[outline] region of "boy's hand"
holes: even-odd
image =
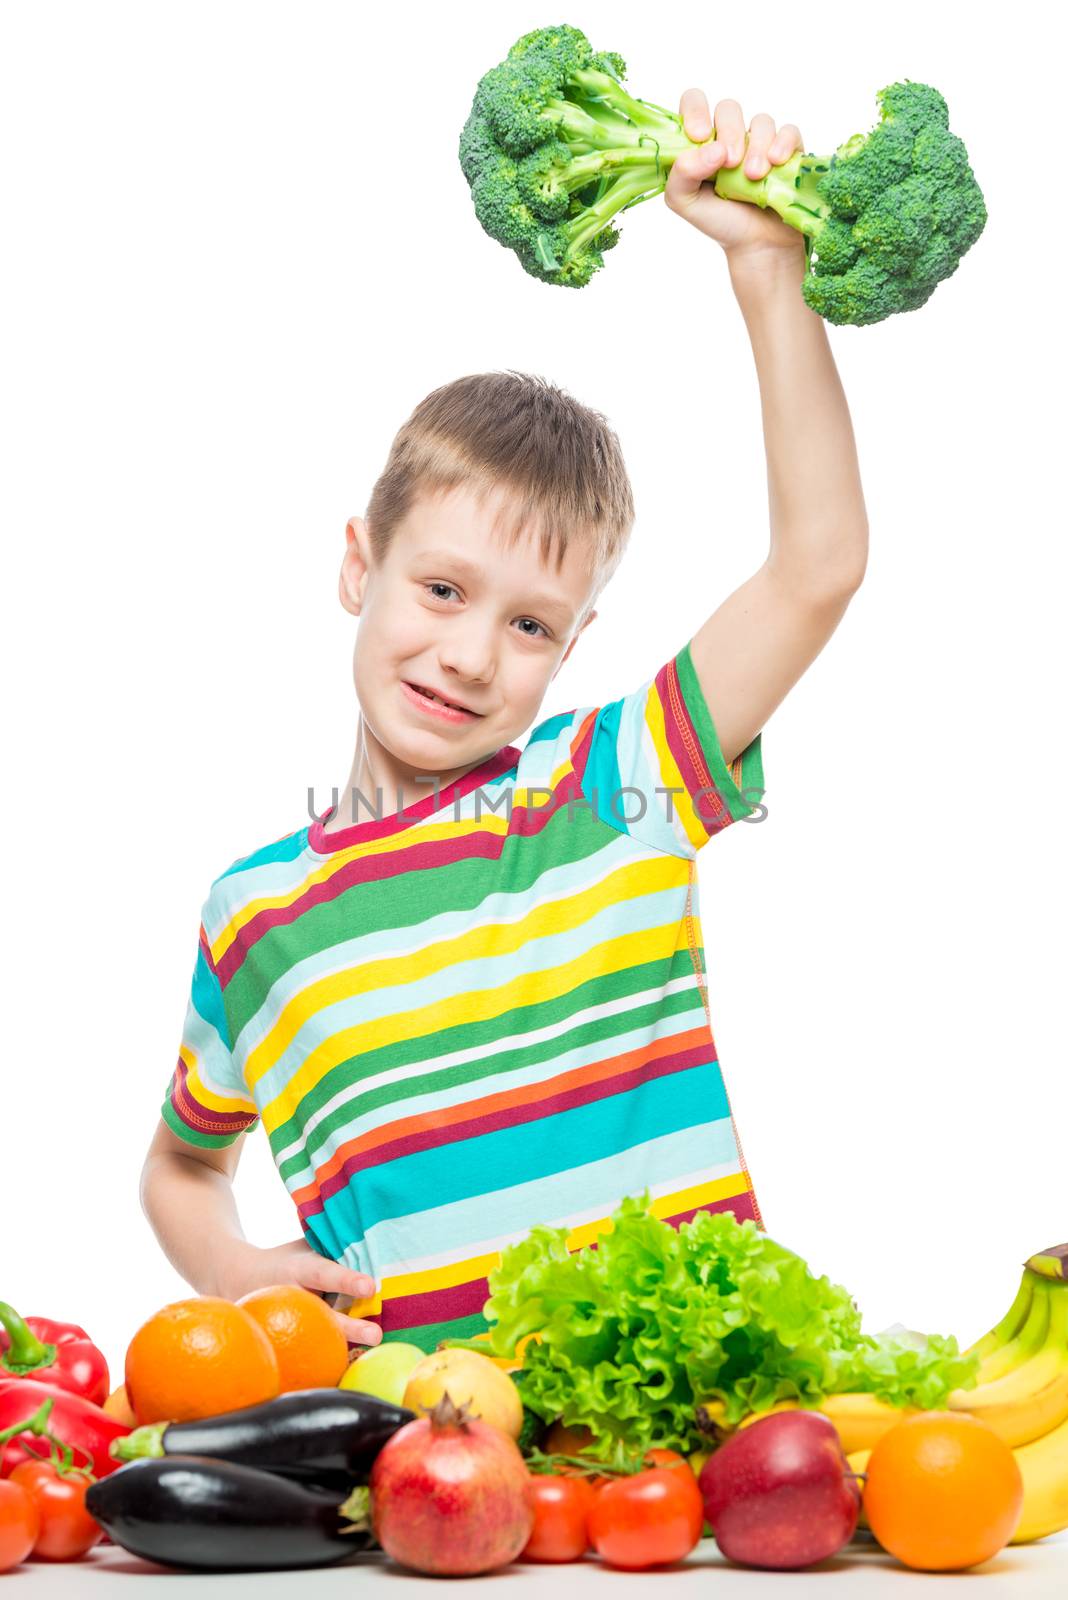
[[[369,1299],[376,1291],[374,1280],[323,1257],[313,1250],[303,1237],[272,1248],[260,1248],[243,1241],[238,1242],[220,1272],[218,1294],[235,1301],[255,1289],[280,1284],[296,1284],[316,1293],[339,1293],[357,1300]],[[335,1318],[350,1343],[367,1346],[375,1345],[382,1340],[382,1330],[377,1323],[357,1319],[340,1312],[333,1312]]]
[[[777,130],[772,117],[762,113],[753,117],[747,137],[741,105],[735,100],[722,100],[716,106],[714,124],[703,90],[687,89],[680,99],[680,113],[687,136],[693,141],[712,141],[680,156],[673,165],[664,194],[667,206],[724,247],[732,268],[740,262],[792,267],[802,274],[804,257],[804,237],[772,212],[751,204],[718,198],[711,184],[721,167],[734,168],[744,162],[744,176],[759,180],[775,165],[782,165],[803,143],[797,126],[787,123]]]

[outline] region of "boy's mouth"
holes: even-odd
[[[454,712],[460,715],[473,716],[481,715],[460,703],[446,698],[426,686],[405,680],[405,686],[424,699],[443,708]]]

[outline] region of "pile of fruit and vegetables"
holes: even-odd
[[[829,1559],[860,1538],[915,1571],[961,1571],[1068,1525],[1068,1245],[1031,1257],[1008,1314],[967,1352],[950,1336],[866,1335],[851,1297],[747,1221],[702,1211],[676,1230],[635,1199],[626,1199],[596,1242],[569,1253],[566,1230],[541,1227],[502,1254],[485,1308],[489,1334],[425,1352],[390,1341],[352,1358],[334,1314],[309,1290],[282,1284],[232,1302],[207,1295],[173,1303],[149,1317],[128,1344],[123,1384],[112,1390],[106,1360],[81,1327],[0,1308],[0,1572],[27,1560],[78,1561],[104,1538],[163,1568],[207,1571],[284,1569],[384,1557],[414,1572],[448,1576],[492,1572],[513,1563],[595,1560],[617,1569],[676,1568],[707,1538],[728,1562],[761,1569],[800,1569]]]

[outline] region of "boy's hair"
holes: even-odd
[[[467,375],[434,390],[419,404],[395,436],[386,465],[373,487],[366,514],[372,551],[378,561],[385,557],[394,531],[419,495],[464,486],[481,501],[495,488],[509,492],[494,529],[512,545],[531,524],[540,531],[541,558],[547,565],[554,553],[558,571],[568,546],[578,539],[586,548],[586,564],[593,586],[582,621],[622,558],[634,518],[632,491],[617,437],[604,418],[544,378],[513,371]]]

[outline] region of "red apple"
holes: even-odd
[[[798,1410],[773,1414],[731,1436],[704,1464],[699,1481],[707,1517],[721,1552],[731,1560],[747,1566],[775,1569],[801,1569],[832,1556],[848,1542],[855,1531],[861,1496],[833,1423],[819,1412]]]

